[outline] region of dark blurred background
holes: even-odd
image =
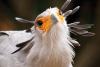
[[[93,37],[87,37],[77,36],[77,40],[80,42],[81,46],[79,47],[76,46],[75,48],[76,56],[74,60],[75,61],[74,63],[74,67],[100,67],[100,44],[99,46],[100,42],[100,34],[99,36],[100,32],[100,0],[72,0],[72,1],[70,5],[66,10],[75,8],[76,6],[80,5],[81,7],[79,11],[73,15],[72,15],[67,18],[69,24],[70,23],[74,21],[81,21],[82,24],[87,24],[85,23],[94,24],[94,26],[90,31],[94,32],[95,33],[97,34]],[[32,26],[31,24],[27,24],[21,23],[17,21],[13,18],[18,17],[19,17],[29,20],[34,20],[36,16],[42,12],[46,9],[50,7],[58,6],[56,7],[60,8],[61,6],[66,0],[0,0],[0,30],[21,30],[30,28]]]

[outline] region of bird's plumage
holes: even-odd
[[[63,13],[56,7],[52,8],[50,8],[45,11],[36,17],[35,21],[34,22],[34,26],[28,30],[16,31],[1,31],[0,34],[0,67],[72,67],[73,57],[74,59],[75,54],[72,48],[74,46],[73,43],[78,44],[80,44],[79,43],[70,37],[70,32],[80,34],[78,35],[82,35],[80,33],[83,29],[84,31],[82,33],[86,34],[85,31],[86,33],[85,29],[90,28],[90,27],[88,24],[87,26],[81,25],[82,26],[78,25],[80,23],[74,22],[76,23],[67,24],[66,17],[72,13],[74,13],[79,8]],[[62,6],[61,10],[64,10],[65,8],[64,6],[69,4],[70,0],[69,0]],[[15,19],[22,22],[24,19],[19,18]],[[76,29],[82,30],[80,31],[75,31],[73,30],[78,30]],[[31,24],[31,21],[29,21],[25,20],[26,22],[30,22]],[[33,21],[32,22],[33,24]],[[87,33],[88,35],[88,32]],[[11,54],[12,53],[14,54]]]

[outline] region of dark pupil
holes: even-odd
[[[42,21],[38,21],[37,24],[39,26],[41,26],[43,24]]]

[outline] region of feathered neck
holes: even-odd
[[[70,39],[71,39],[69,35],[69,31],[67,25],[63,23],[64,24],[57,24],[54,26],[52,26],[52,28],[49,32],[45,33],[42,34],[37,31],[36,32],[36,36],[34,40],[35,40],[34,46],[32,47],[27,57],[27,63],[31,66],[29,67],[34,67],[32,66],[37,67],[67,67],[71,66],[71,62],[73,61],[72,59],[74,55],[74,53],[71,46],[72,45]]]

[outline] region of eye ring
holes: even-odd
[[[43,22],[39,20],[39,21],[36,22],[36,25],[40,27],[43,25]]]

